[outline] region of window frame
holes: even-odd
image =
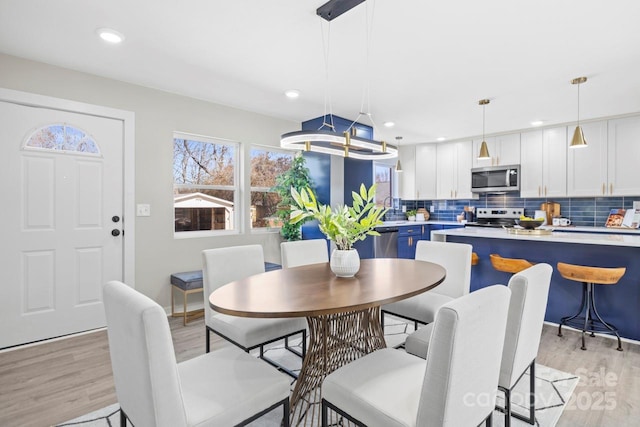
[[[205,185],[183,184],[176,184],[173,174],[173,168],[175,164],[175,156],[172,156],[172,196],[174,199],[172,202],[173,235],[175,239],[201,238],[219,236],[240,235],[243,231],[243,222],[242,191],[241,173],[243,168],[243,160],[244,154],[242,148],[242,144],[238,141],[179,131],[173,131],[172,146],[175,146],[175,139],[186,139],[192,141],[203,143],[223,145],[228,145],[234,147],[234,158],[233,185]],[[214,190],[233,191],[233,202],[234,206],[233,213],[233,220],[234,228],[230,230],[211,230],[175,231],[175,189]]]
[[[254,192],[260,192],[271,193],[271,187],[255,187],[251,185],[251,153],[254,149],[259,150],[273,152],[290,155],[292,160],[292,161],[298,151],[289,150],[274,146],[250,143],[248,147],[248,160],[249,164],[247,165],[248,175],[248,206],[243,210],[248,219],[248,226],[251,234],[274,233],[280,233],[281,227],[253,227],[251,217],[251,194]]]

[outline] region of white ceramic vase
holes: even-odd
[[[352,277],[359,271],[360,265],[360,261],[359,254],[356,249],[346,250],[342,250],[334,249],[331,255],[330,264],[331,270],[339,277]]]

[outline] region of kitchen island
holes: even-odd
[[[580,306],[582,291],[580,284],[562,278],[555,267],[557,262],[600,267],[626,267],[626,273],[616,285],[596,285],[596,294],[598,311],[603,318],[617,327],[621,336],[625,338],[640,341],[640,234],[593,233],[558,231],[543,236],[510,234],[504,229],[469,227],[463,228],[431,231],[431,240],[467,243],[473,245],[473,251],[479,255],[479,263],[472,268],[471,291],[498,283],[507,284],[511,274],[494,270],[488,255],[494,253],[507,258],[522,258],[534,263],[546,262],[554,268],[545,318],[546,321],[558,324],[562,317],[574,314]]]

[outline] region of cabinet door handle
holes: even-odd
[[[541,194],[541,186],[538,186],[538,196],[542,195]]]
[[[547,187],[545,184],[544,189],[544,194],[546,198],[547,195]]]
[[[610,194],[613,195],[613,183],[610,183]]]
[[[604,182],[602,185],[602,195],[605,195],[606,190],[606,186]]]

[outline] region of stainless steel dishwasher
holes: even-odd
[[[398,226],[382,226],[375,229],[381,236],[374,236],[374,254],[375,258],[397,258]]]

